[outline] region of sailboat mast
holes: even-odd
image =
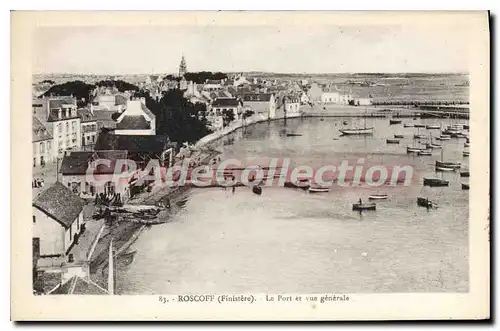
[[[109,253],[108,272],[108,291],[110,295],[114,295],[115,291],[115,276],[114,263],[113,244],[113,240],[110,241],[109,249]]]

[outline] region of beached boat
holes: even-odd
[[[419,128],[424,128],[427,126],[424,124],[415,124],[414,127]]]
[[[404,135],[394,134],[394,138],[401,139],[405,138],[404,137]]]
[[[413,147],[407,147],[407,153],[417,153],[423,151],[425,150],[423,148]]]
[[[386,139],[386,143],[389,144],[399,144],[399,140],[397,139]]]
[[[456,171],[456,169],[455,168],[440,166],[435,166],[435,170],[437,171],[446,172]]]
[[[437,178],[423,178],[423,185],[426,186],[434,187],[449,186],[449,181],[443,179]]]
[[[403,126],[406,128],[412,127],[416,126],[412,123],[405,123]]]
[[[419,151],[417,154],[421,156],[431,156],[432,154],[432,152],[428,150],[424,150],[426,151]]]
[[[441,126],[439,125],[426,125],[426,129],[441,129]]]
[[[370,210],[376,210],[376,204],[374,203],[356,203],[355,205],[354,203],[352,209],[357,211]]]
[[[468,183],[463,183],[461,184],[462,190],[469,190],[470,187]]]
[[[468,171],[461,171],[460,173],[460,177],[468,177],[470,176],[470,172]]]
[[[399,120],[390,119],[389,122],[390,125],[398,124],[402,124],[400,123],[403,121]]]
[[[435,163],[436,166],[447,168],[459,169],[461,167],[461,163],[459,162],[445,162],[436,160]]]
[[[418,197],[417,200],[417,205],[428,208],[431,208],[436,207],[434,202],[431,201],[427,198]]]
[[[381,200],[389,198],[387,194],[373,194],[375,195],[371,195],[367,198],[369,198],[369,200]]]
[[[309,192],[312,193],[325,193],[330,191],[330,188],[328,187],[322,187],[312,186],[310,187],[309,188]]]
[[[262,193],[262,187],[260,186],[253,186],[252,188],[252,192],[258,195],[261,195]]]
[[[368,135],[373,134],[373,127],[369,128],[365,128],[356,128],[346,129],[338,130],[344,135]]]
[[[294,133],[287,133],[286,135],[287,137],[291,137],[302,136],[302,134]]]
[[[463,151],[463,155],[464,157],[468,157],[470,154],[471,153],[467,151]]]

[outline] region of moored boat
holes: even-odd
[[[468,157],[470,154],[471,153],[467,151],[463,151],[463,155],[464,157]]]
[[[459,162],[445,162],[436,160],[435,162],[436,166],[442,167],[449,168],[459,169],[461,167],[461,163]]]
[[[455,168],[440,166],[438,166],[436,164],[435,169],[437,171],[447,172],[456,171],[456,169]]]
[[[435,207],[435,203],[431,201],[427,198],[418,197],[417,200],[417,205],[428,208],[431,208]]]
[[[425,139],[426,137],[425,135],[415,134],[413,135],[414,139]]]
[[[413,147],[407,147],[407,153],[417,153],[423,151],[425,150],[423,148]]]
[[[302,136],[302,134],[294,133],[287,133],[286,135],[287,137],[291,137]]]
[[[464,147],[470,147],[470,144],[467,142],[465,142],[464,145]]]
[[[446,140],[450,140],[451,138],[451,136],[449,135],[442,135],[439,137],[437,137],[434,139],[442,141]]]
[[[461,183],[462,190],[469,190],[470,187],[468,183]]]
[[[253,193],[258,194],[256,195],[261,195],[262,193],[262,187],[260,186],[253,186],[252,189]]]
[[[389,198],[387,194],[373,194],[375,195],[371,195],[367,198],[369,198],[369,200],[381,200]]]
[[[386,139],[386,143],[389,144],[399,144],[399,140],[397,139]]]
[[[460,177],[468,177],[470,176],[470,172],[468,171],[461,171],[460,173]]]
[[[449,186],[449,181],[443,179],[437,178],[423,178],[423,185],[425,186],[436,187],[445,186]]]
[[[311,193],[325,193],[330,191],[330,189],[329,187],[325,187],[311,186],[308,191]]]
[[[470,126],[465,124],[463,125],[463,129],[468,130],[469,130]]]
[[[374,203],[354,203],[352,209],[357,211],[370,210],[376,210],[376,204]]]
[[[401,139],[405,138],[404,137],[404,135],[394,134],[394,138]]]
[[[412,127],[416,126],[412,123],[405,123],[403,126],[406,128]]]
[[[426,125],[426,129],[441,129],[440,125]]]
[[[344,135],[366,135],[373,134],[373,127],[369,128],[356,128],[346,129],[338,130]]]
[[[427,126],[424,124],[415,124],[414,127],[419,128],[424,128]]]
[[[428,150],[422,150],[424,151],[419,151],[417,154],[421,156],[431,156],[432,154],[432,152]]]
[[[429,149],[438,149],[442,148],[442,145],[438,144],[428,143],[426,143],[426,148]]]
[[[390,119],[389,122],[390,125],[398,124],[402,124],[400,123],[403,121],[399,120]]]

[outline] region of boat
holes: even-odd
[[[426,137],[425,135],[415,134],[414,135],[414,139],[425,139]]]
[[[461,167],[461,163],[459,162],[445,162],[436,160],[435,163],[436,166],[447,168],[459,169]]]
[[[426,125],[426,129],[441,129],[441,126],[439,125]]]
[[[262,187],[260,186],[253,186],[252,189],[253,193],[258,194],[256,195],[261,195],[262,193]]]
[[[370,201],[371,200],[378,200],[387,199],[388,197],[388,195],[386,194],[374,194],[376,195],[371,195],[368,197]]]
[[[467,151],[463,151],[463,155],[464,157],[468,157],[470,154],[471,153]]]
[[[399,140],[397,139],[386,139],[386,143],[389,144],[399,144]]]
[[[367,127],[363,128],[357,128],[338,130],[344,135],[368,135],[373,134],[373,127],[369,128],[365,128]]]
[[[330,188],[328,187],[309,187],[309,192],[312,193],[325,193],[330,191]]]
[[[449,186],[449,181],[443,179],[437,178],[423,178],[423,185],[426,186],[434,187]]]
[[[424,149],[416,147],[407,147],[407,153],[417,153],[423,151],[424,151]]]
[[[343,125],[347,125],[349,123],[347,121],[343,121]]]
[[[466,143],[470,143],[470,140],[467,136],[466,141]]]
[[[442,135],[439,137],[437,137],[434,139],[442,141],[446,140],[450,140],[451,138],[451,136],[447,135]]]
[[[286,135],[287,137],[291,137],[302,136],[302,134],[294,133],[287,133]]]
[[[416,126],[412,123],[405,123],[403,126],[406,128],[412,127]]]
[[[354,203],[352,209],[357,211],[370,210],[376,210],[376,204],[374,203]]]
[[[470,186],[468,183],[463,183],[461,184],[462,190],[469,190]]]
[[[438,144],[428,143],[426,143],[426,148],[429,149],[438,149],[442,148],[442,145]]]
[[[415,124],[414,127],[419,128],[424,128],[427,126],[424,124]]]
[[[399,120],[390,119],[389,122],[390,125],[397,124],[401,124],[401,122],[403,121]]]
[[[470,144],[466,142],[464,143],[464,147],[470,147]]]
[[[428,208],[431,208],[436,207],[434,202],[431,201],[427,198],[418,197],[417,200],[417,205]]]
[[[461,171],[460,173],[460,177],[468,177],[470,176],[470,172],[468,171]]]
[[[403,139],[404,137],[404,135],[402,135],[394,134],[394,138]]]
[[[432,154],[432,152],[427,150],[424,151],[424,150],[417,152],[418,155],[423,156],[431,156]]]
[[[469,125],[465,125],[464,123],[463,128],[463,129],[468,130],[469,130],[470,126]]]
[[[455,168],[440,166],[435,166],[435,170],[438,171],[447,172],[451,171],[455,171],[456,170]]]

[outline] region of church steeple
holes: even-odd
[[[179,77],[180,77],[184,76],[187,72],[187,67],[186,62],[183,54],[181,60],[179,67]]]

